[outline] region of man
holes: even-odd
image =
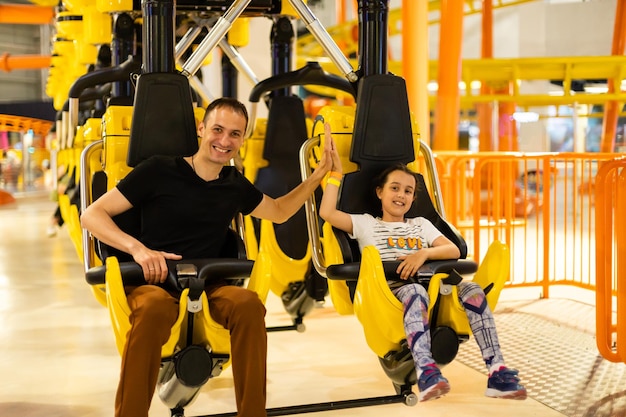
[[[201,140],[198,152],[190,157],[153,157],[141,163],[113,188],[88,207],[81,216],[81,225],[104,243],[130,254],[142,268],[147,284],[161,284],[167,276],[167,260],[217,257],[232,219],[239,212],[281,224],[295,214],[317,187],[332,165],[329,151],[325,151],[317,168],[308,179],[284,196],[274,199],[259,191],[233,167],[226,165],[238,152],[243,143],[248,119],[247,112],[243,104],[233,99],[223,98],[213,101],[207,108],[205,116],[197,128]],[[159,371],[161,346],[166,342],[178,314],[177,299],[157,285],[126,287],[131,326],[122,355],[121,375],[116,398],[115,413],[116,417],[147,417]],[[255,292],[218,281],[206,289],[212,318],[230,331],[232,367],[238,413],[239,417],[265,417],[267,340],[264,321],[265,307]],[[141,212],[141,232],[137,238],[129,235],[116,226],[113,217],[134,207]]]

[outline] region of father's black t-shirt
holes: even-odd
[[[224,166],[218,179],[211,181],[205,181],[196,174],[188,163],[181,157],[154,156],[141,163],[117,184],[117,188],[139,212],[139,216],[141,220],[139,240],[148,248],[182,255],[183,259],[211,258],[218,257],[229,226],[237,213],[248,214],[256,208],[264,195],[233,166]]]

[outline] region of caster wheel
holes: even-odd
[[[418,396],[414,393],[412,392],[404,396],[405,397],[404,404],[408,406],[413,406],[417,405],[418,401]]]

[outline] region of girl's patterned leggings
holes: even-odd
[[[422,285],[410,283],[393,290],[394,295],[404,304],[404,327],[408,344],[411,350],[417,368],[423,368],[434,363],[431,351],[431,339],[428,315],[429,298],[426,290]],[[484,292],[476,283],[464,281],[457,286],[459,300],[464,307],[473,334],[480,349],[487,368],[496,363],[504,363],[495,326],[493,315],[487,303]]]

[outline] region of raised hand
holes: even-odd
[[[331,171],[339,173],[342,173],[342,165],[338,150],[336,146],[332,137],[331,130],[329,123],[324,123],[325,133],[325,144],[324,149],[329,151],[330,157],[332,162]]]

